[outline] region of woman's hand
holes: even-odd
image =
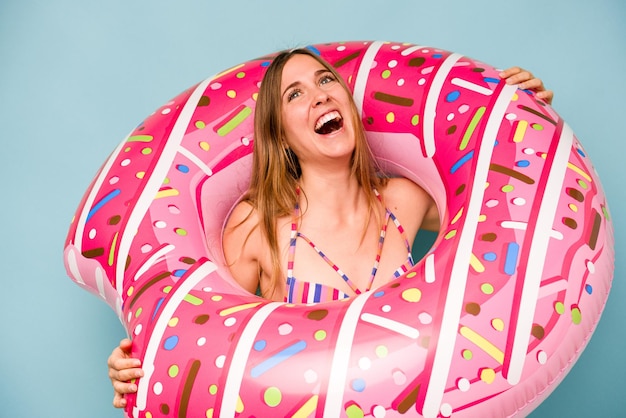
[[[113,406],[117,408],[124,408],[127,402],[124,396],[125,394],[137,392],[137,386],[133,380],[143,376],[143,370],[140,368],[141,364],[140,359],[130,358],[132,343],[130,339],[123,339],[118,346],[112,352],[108,359],[109,375],[114,391]]]
[[[511,67],[501,72],[499,77],[504,78],[507,84],[519,84],[519,88],[532,90],[536,93],[536,97],[542,100],[551,105],[554,95],[552,91],[546,89],[541,79],[537,78],[529,71],[518,67]]]

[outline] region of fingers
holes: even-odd
[[[541,79],[537,78],[529,71],[519,67],[511,67],[499,73],[501,78],[503,78],[507,84],[512,85],[517,84],[519,89],[526,90],[532,90],[536,93],[536,97],[551,105],[554,95],[552,91],[546,89]]]
[[[120,394],[116,392],[114,395],[113,404],[114,407],[117,408],[123,408],[126,406],[127,402],[125,398]]]
[[[132,341],[124,338],[120,343],[112,352],[107,361],[109,372],[108,372],[114,391],[113,405],[117,408],[122,408],[126,406],[127,402],[123,395],[137,392],[137,386],[135,382],[136,379],[143,377],[143,371],[141,368],[141,361],[135,358],[131,358]]]

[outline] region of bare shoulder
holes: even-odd
[[[407,205],[427,205],[431,199],[427,192],[420,186],[408,179],[401,177],[389,179],[383,195],[387,204],[391,206],[396,206],[400,207]]]
[[[431,230],[437,230],[439,222],[437,209],[434,201],[430,195],[421,187],[409,179],[399,177],[390,179],[384,190],[383,195],[384,200],[389,209],[395,212],[399,219],[416,231],[419,227]]]
[[[262,235],[258,226],[259,219],[258,214],[254,207],[249,202],[241,202],[235,206],[231,213],[225,227],[223,237],[223,249],[225,258],[236,281],[247,290],[253,293],[257,288],[259,280],[259,267],[260,249],[264,247],[262,241]]]
[[[258,215],[256,210],[250,203],[245,201],[241,201],[234,207],[227,221],[226,228],[226,232],[231,229],[241,226],[250,228],[251,227],[258,224]]]

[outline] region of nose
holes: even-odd
[[[329,101],[329,97],[328,92],[323,89],[318,87],[315,92],[314,96],[313,97],[313,106],[316,107],[328,101]]]

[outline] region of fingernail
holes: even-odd
[[[136,392],[137,390],[137,386],[133,384],[131,386],[130,384],[129,390],[132,392]]]

